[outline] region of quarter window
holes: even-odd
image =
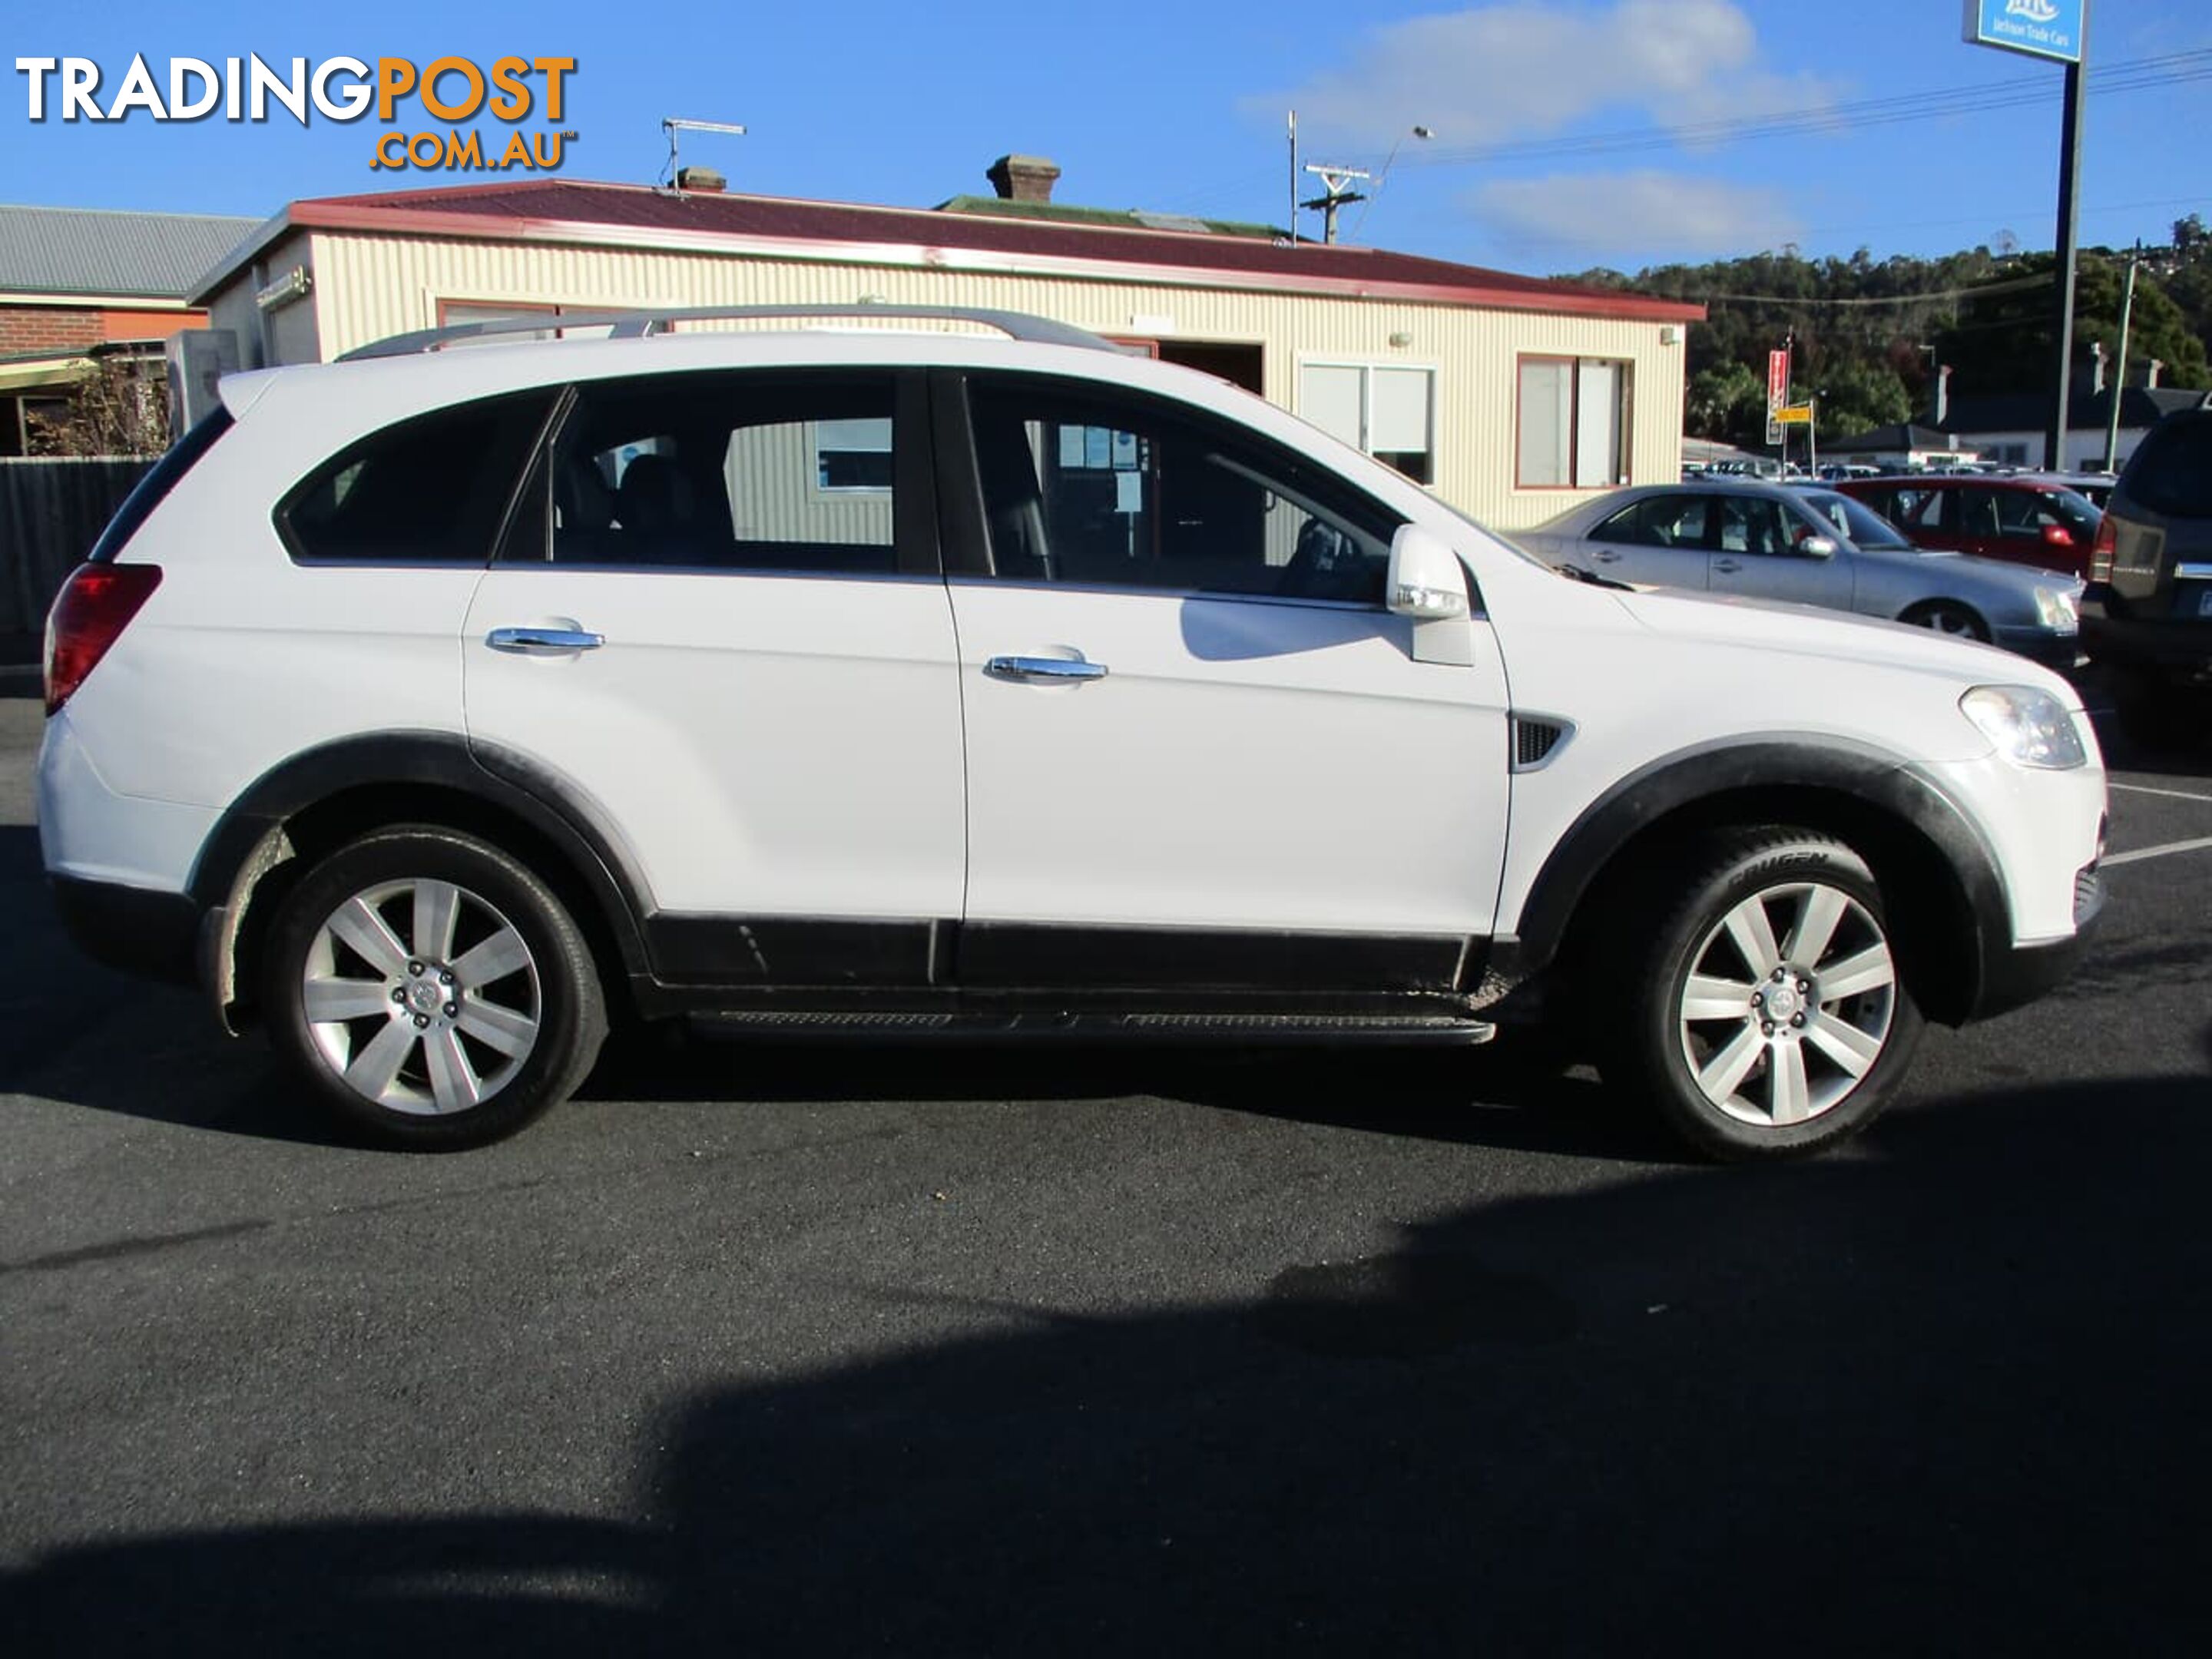
[[[485,563],[516,492],[516,481],[544,423],[554,394],[543,391],[456,406],[396,425],[351,446],[309,475],[279,506],[277,520],[294,556],[307,561]]]
[[[1381,604],[1395,518],[1322,467],[1163,404],[1048,381],[980,381],[970,389],[973,429],[993,568],[1000,578]]]
[[[1522,488],[1607,489],[1627,483],[1631,366],[1626,362],[1591,358],[1522,357],[1519,365],[1516,420],[1516,483]]]

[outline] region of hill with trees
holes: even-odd
[[[1985,246],[1933,258],[1898,256],[1877,262],[1863,247],[1848,258],[1802,259],[1790,250],[1706,264],[1653,266],[1630,276],[1607,269],[1582,272],[1571,280],[1705,302],[1709,318],[1689,329],[1686,434],[1757,447],[1764,435],[1766,353],[1792,342],[1796,395],[1818,394],[1821,433],[1840,435],[1925,416],[1935,365],[1951,365],[1953,394],[2035,391],[2050,384],[2056,256],[1993,251]],[[2128,383],[2141,385],[2149,361],[2160,361],[2160,385],[2199,388],[2212,386],[2212,234],[2196,214],[2174,223],[2169,246],[2143,250],[2130,331]],[[2075,384],[2089,386],[2093,343],[2116,350],[2129,251],[2084,249],[2076,270]]]

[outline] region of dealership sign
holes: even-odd
[[[1964,39],[1969,42],[2070,63],[2081,61],[2087,0],[1964,0]]]

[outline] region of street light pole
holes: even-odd
[[[2119,325],[2116,367],[2109,385],[2109,404],[2106,445],[2104,453],[2104,470],[2109,473],[2117,471],[2117,447],[2128,353],[2132,307],[2141,254],[2141,243],[2139,239],[2130,258]]]

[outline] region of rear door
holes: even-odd
[[[539,460],[526,503],[471,606],[462,647],[469,738],[495,763],[517,764],[606,828],[649,890],[648,945],[662,978],[683,982],[831,986],[917,984],[929,979],[936,924],[960,915],[964,848],[958,678],[950,611],[937,560],[921,380],[886,372],[743,372],[656,376],[582,385]]]
[[[1644,496],[1603,520],[1577,545],[1564,546],[1554,554],[1555,562],[1577,562],[1612,579],[1642,585],[1702,591],[1708,582],[1708,555],[1714,527],[1713,503],[1719,498],[1707,491],[1685,490]]]

